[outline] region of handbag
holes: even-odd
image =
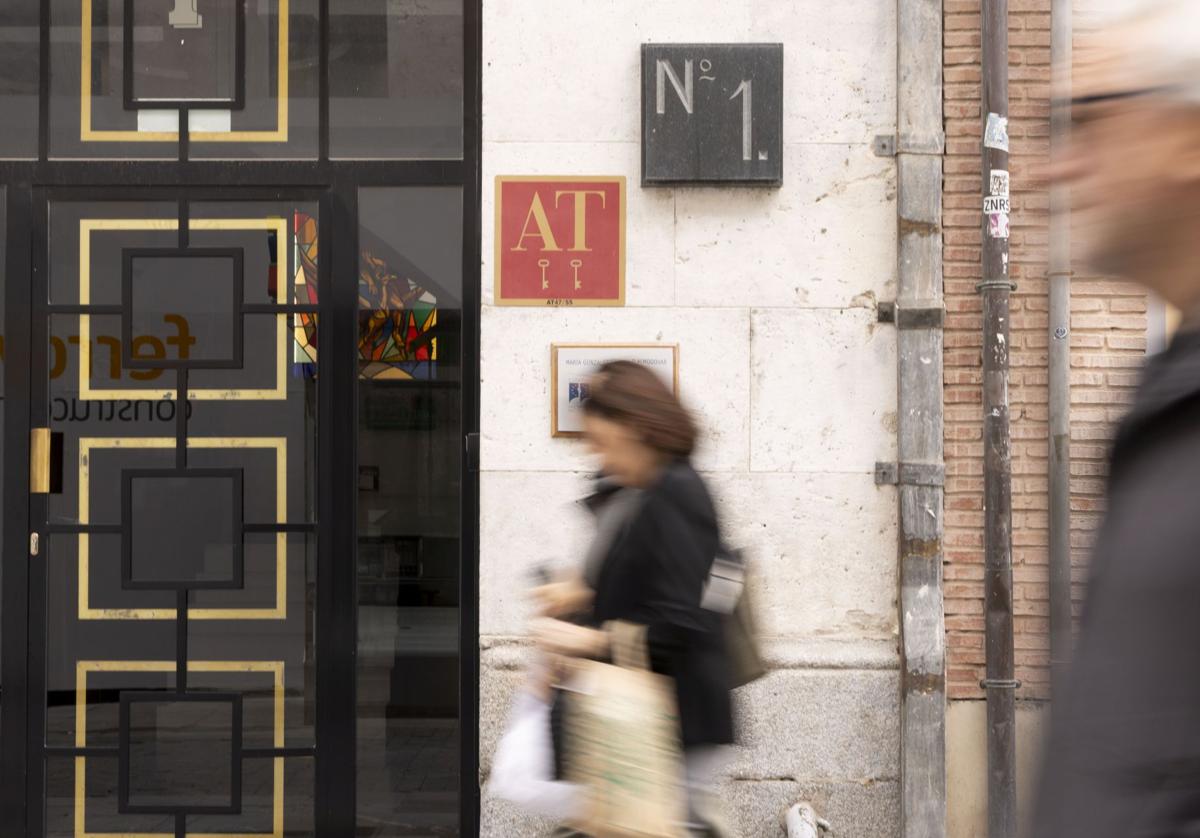
[[[580,661],[571,682],[565,720],[566,773],[568,780],[583,789],[582,815],[569,826],[594,838],[685,838],[686,800],[675,689],[670,678],[650,672],[645,627],[615,621],[604,626],[611,639],[613,664],[590,660]]]
[[[704,608],[724,615],[725,639],[730,662],[732,686],[737,689],[764,676],[768,670],[764,662],[758,637],[758,628],[749,579],[748,564],[742,551],[722,548],[715,559],[705,586],[701,604]]]

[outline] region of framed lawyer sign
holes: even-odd
[[[553,344],[551,348],[552,437],[580,437],[583,431],[583,406],[590,395],[591,380],[600,367],[611,361],[625,360],[644,365],[657,373],[673,392],[678,394],[678,368],[679,348],[677,344],[643,343],[617,344]]]

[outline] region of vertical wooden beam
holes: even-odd
[[[941,318],[927,315],[943,308],[941,209],[943,153],[942,0],[898,0],[898,111],[897,116],[898,216],[898,407],[901,659],[901,766],[903,834],[906,838],[939,838],[945,835],[945,644],[942,572],[943,496],[943,335]],[[905,309],[923,311],[927,316],[903,317]]]

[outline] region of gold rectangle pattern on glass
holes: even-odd
[[[93,4],[96,0],[81,0],[80,125],[82,142],[169,142],[178,140],[179,132],[158,132],[130,130],[98,130],[92,128],[92,103],[91,99]],[[288,139],[289,53],[289,0],[277,0],[278,4],[277,113],[276,129],[264,131],[190,132],[189,139],[193,142],[210,142],[285,143]]]
[[[284,661],[188,661],[187,668],[190,673],[270,673],[273,678],[273,748],[285,748],[285,716]],[[77,748],[87,748],[86,711],[88,673],[175,672],[176,661],[159,661],[81,660],[76,662],[75,744]],[[76,756],[75,761],[74,809],[75,838],[174,838],[174,833],[93,833],[86,830],[86,757]],[[280,757],[273,757],[272,831],[268,833],[188,833],[188,838],[282,838],[284,807],[284,760]]]
[[[174,219],[81,219],[80,224],[79,303],[85,306],[90,304],[91,253],[92,233],[102,231],[169,231],[178,229],[178,221]],[[287,314],[276,314],[275,387],[268,389],[243,389],[195,388],[189,390],[189,398],[196,400],[287,400],[287,353],[289,333]],[[80,349],[80,398],[87,400],[117,400],[132,397],[146,399],[173,400],[176,396],[175,389],[160,391],[132,388],[92,388],[89,372],[91,367],[90,316],[82,313],[79,317]],[[189,230],[261,231],[275,231],[280,254],[288,241],[288,227],[286,218],[219,219],[213,218],[190,219]]]
[[[176,620],[176,608],[92,608],[89,603],[90,541],[87,531],[78,534],[78,611],[80,620]],[[188,610],[189,619],[204,620],[285,620],[287,615],[287,533],[275,533],[276,601],[273,608],[196,608]],[[276,461],[276,523],[287,523],[287,439],[283,437],[195,437],[188,439],[188,447],[200,449],[274,449]],[[174,437],[114,438],[84,437],[79,440],[78,488],[79,496],[78,522],[82,525],[90,524],[90,458],[93,451],[99,449],[175,449]]]

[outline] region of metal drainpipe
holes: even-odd
[[[1071,266],[1069,196],[1064,186],[1053,185],[1050,198],[1048,359],[1049,443],[1049,562],[1050,640],[1052,685],[1059,682],[1072,650],[1070,463],[1070,291]],[[1065,81],[1065,90],[1055,92],[1057,103],[1051,113],[1051,155],[1059,155],[1069,136],[1070,122],[1069,85],[1073,30],[1072,0],[1051,0],[1051,64]]]
[[[984,0],[982,20],[982,108],[984,127],[982,170],[985,211],[983,215],[982,281],[979,285],[983,304],[983,360],[986,659],[987,677],[982,683],[987,695],[988,838],[1016,838],[1015,776],[1015,691],[1012,592],[1011,492],[1011,450],[1009,420],[1009,296],[1013,287],[1009,275],[1008,209],[1007,205],[1009,160],[1007,132],[1008,102],[1008,0]]]

